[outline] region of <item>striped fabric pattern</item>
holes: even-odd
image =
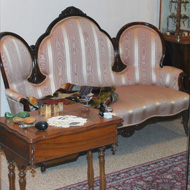
[[[186,93],[172,89],[164,87],[144,85],[130,85],[126,86],[118,86],[115,92],[119,94],[119,99],[114,103],[110,105],[113,109],[113,112],[124,120],[122,128],[124,126],[136,125],[148,119],[153,117],[166,116],[171,116],[181,112],[182,111],[188,109],[189,105],[189,95]]]
[[[109,86],[115,84],[114,73],[110,70],[114,62],[114,50],[113,45],[107,35],[99,30],[95,23],[86,18],[77,16],[78,17],[70,17],[60,21],[56,24],[52,30],[50,35],[45,38],[40,45],[38,53],[38,62],[41,72],[45,75],[50,78],[52,91],[53,92],[63,84],[68,82],[81,86],[85,85],[90,86]]]
[[[32,60],[28,51],[24,44],[19,40],[16,38],[12,36],[6,36],[1,40],[0,47],[1,52],[1,57],[6,75],[11,89],[15,89],[16,91],[20,91],[21,93],[26,94],[26,89],[21,87],[23,86],[24,88],[23,82],[25,82],[28,76],[30,76],[32,69]]]
[[[121,36],[119,42],[119,54],[121,59],[123,63],[129,67],[128,69],[133,68],[134,70],[134,78],[132,79],[132,83],[135,84],[156,84],[157,79],[156,77],[155,68],[159,68],[160,59],[162,55],[162,45],[161,40],[158,34],[152,29],[148,27],[141,25],[137,25],[129,28],[124,31]]]
[[[16,97],[25,97],[32,96],[37,98],[41,98],[43,95],[43,91],[47,93],[47,94],[51,93],[48,88],[50,85],[48,77],[43,83],[42,83],[38,85],[33,84],[29,82],[27,80],[31,74],[32,70],[32,59],[30,54],[27,48],[23,42],[19,39],[11,35],[7,35],[1,39],[0,46],[0,52],[1,58],[6,75],[9,85],[9,89],[6,89],[5,94],[6,92],[7,99],[12,112],[15,113],[20,112],[18,111],[23,111],[23,105],[18,102],[17,103]]]
[[[1,39],[0,48],[0,52],[2,61],[9,85],[10,89],[20,93],[21,94],[25,96],[33,96],[38,98],[43,96],[43,91],[47,91],[47,93],[51,93],[48,89],[49,84],[48,79],[47,79],[41,83],[42,84],[36,85],[31,83],[27,80],[31,74],[33,65],[32,64],[32,59],[30,54],[27,48],[23,42],[19,39],[13,36],[11,36],[7,35]]]
[[[121,73],[116,73],[112,71],[112,66],[114,63],[114,52],[113,45],[108,37],[103,33],[99,29],[93,22],[85,18],[77,16],[78,17],[70,17],[62,20],[56,24],[52,30],[50,35],[45,38],[40,45],[38,53],[38,62],[41,72],[50,79],[51,93],[58,89],[63,83],[72,83],[81,86],[85,85],[90,86],[115,86],[141,84],[146,85],[155,85],[168,87],[176,89],[179,89],[178,82],[178,77],[182,70],[166,66],[166,67],[160,69],[160,61],[162,54],[162,44],[159,35],[152,29],[146,26],[138,25],[125,30],[120,39],[119,44],[119,52],[123,63],[127,65],[127,69]]]
[[[119,100],[112,104],[112,108],[118,115],[124,119],[124,125],[137,124],[153,116],[173,115],[188,108],[189,102],[189,95],[179,91],[178,78],[182,70],[170,66],[160,67],[160,61],[162,54],[162,46],[159,35],[152,29],[146,26],[138,25],[126,29],[121,36],[119,43],[119,53],[122,61],[127,67],[122,73],[112,72],[112,66],[115,60],[114,53],[114,47],[109,37],[103,32],[99,28],[94,22],[87,18],[78,16],[72,16],[61,20],[53,27],[50,34],[44,38],[40,44],[37,54],[37,59],[40,70],[47,78],[40,84],[32,84],[26,79],[31,75],[32,67],[32,58],[27,48],[23,42],[14,36],[6,36],[1,39],[0,46],[1,57],[10,88],[6,90],[6,95],[12,112],[15,113],[23,109],[22,105],[16,100],[22,96],[26,97],[31,96],[38,99],[48,95],[51,95],[65,83],[75,84],[79,86],[95,86],[99,87],[106,86],[116,86],[116,91],[119,95]]]
[[[131,85],[135,84],[152,85],[163,86],[172,88],[179,89],[178,82],[178,77],[182,70],[166,66],[164,68],[160,68],[160,62],[162,54],[162,43],[160,37],[156,31],[150,27],[142,25],[137,24],[128,28],[124,31],[120,37],[119,42],[119,53],[121,60],[123,64],[127,65],[127,70],[125,75],[124,84]]]

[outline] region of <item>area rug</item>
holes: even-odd
[[[128,168],[115,172],[106,175],[107,189],[110,190],[184,190],[185,188],[186,161],[186,152],[183,152],[167,157],[154,161],[143,164]],[[88,190],[88,185],[87,181],[83,181],[78,183],[57,189],[55,190]],[[98,176],[95,180],[94,189],[99,190],[99,179]]]

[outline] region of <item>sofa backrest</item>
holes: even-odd
[[[4,32],[0,34],[0,59],[1,73],[2,73],[5,86],[6,89],[11,89],[14,94],[14,91],[27,97],[32,96],[37,98],[41,98],[45,94],[50,94],[51,92],[48,88],[49,84],[50,84],[48,79],[39,84],[35,84],[29,81],[29,79],[34,71],[34,67],[33,58],[32,54],[31,49],[25,40],[18,35],[14,33],[6,32]]]
[[[26,46],[22,40],[13,35],[9,33],[8,33],[1,36],[0,51],[1,57],[1,62],[3,62],[5,72],[8,80],[6,84],[13,88],[17,89],[20,86],[22,86],[22,82],[26,80],[30,75],[32,71],[32,59],[30,54]]]
[[[32,57],[28,46],[24,40],[19,36],[13,33],[5,32],[6,33],[1,33],[0,38],[0,61],[2,65],[1,66],[2,74],[6,76],[4,79],[5,87],[7,88],[11,88],[11,89],[21,93],[26,94],[27,89],[26,89],[24,84],[29,82],[27,80],[30,75],[31,75],[33,67],[32,62]]]
[[[2,72],[6,76],[4,81],[6,88],[10,88],[26,96],[33,96],[37,98],[41,98],[48,95],[52,95],[63,83],[72,83],[81,86],[114,86],[140,84],[157,84],[161,78],[159,72],[161,68],[160,60],[162,61],[164,51],[161,36],[157,29],[151,25],[144,23],[131,23],[123,27],[118,33],[116,39],[116,46],[108,34],[91,18],[87,16],[81,11],[73,7],[69,7],[60,14],[60,16],[51,23],[44,34],[36,42],[33,55],[28,44],[18,35],[11,33],[1,33],[0,38],[0,45],[1,63],[3,63]],[[36,71],[38,70],[46,77],[44,81],[38,84],[34,84],[28,81],[28,78],[38,78]],[[31,77],[31,73],[36,75]],[[35,71],[33,67],[35,64]]]
[[[165,51],[162,37],[159,32],[157,28],[147,23],[138,22],[134,22],[126,25],[122,27],[118,33],[116,38],[118,54],[118,62],[126,67],[125,76],[127,77],[125,84],[146,84],[144,85],[156,84],[160,80],[157,72],[161,69]]]
[[[59,88],[63,84],[68,82],[82,86],[108,86],[113,85],[115,79],[113,77],[112,71],[112,66],[114,63],[114,48],[111,39],[107,33],[100,29],[98,25],[91,19],[84,16],[71,16],[62,19],[53,26],[49,32],[50,33],[37,44],[38,49],[37,52],[37,61],[41,72],[48,78],[50,78],[51,84],[52,92]]]
[[[36,45],[37,61],[40,71],[49,79],[51,83],[50,87],[52,92],[58,89],[63,84],[68,82],[82,86],[114,86],[140,84],[156,84],[159,76],[156,72],[160,69],[162,59],[164,54],[163,41],[157,28],[149,24],[143,23],[131,23],[123,27],[118,33],[116,40],[117,45],[116,46],[117,54],[119,57],[120,65],[124,65],[122,72],[113,72],[112,67],[114,68],[118,66],[118,59],[116,60],[113,42],[109,35],[104,31],[100,27],[93,19],[83,14],[75,15],[74,16],[72,11],[72,16],[65,14],[51,23],[46,32],[39,39]]]

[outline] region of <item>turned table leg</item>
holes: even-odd
[[[14,161],[10,161],[12,162],[9,162],[9,167],[8,165],[9,173],[8,175],[9,179],[9,185],[10,189],[9,187],[10,190],[15,190],[15,171],[14,173],[15,168],[14,163],[13,165]]]
[[[19,177],[19,180],[20,190],[25,190],[26,188],[26,178],[25,180],[26,173],[24,172],[25,168],[24,166],[23,168],[19,169],[19,175],[18,173]]]
[[[104,151],[105,147],[103,147],[99,149],[99,160],[100,174],[100,190],[106,190],[106,183],[105,170],[105,166]]]
[[[88,180],[89,190],[93,190],[94,188],[94,176],[93,161],[93,155],[92,151],[88,151],[87,155],[88,165]]]

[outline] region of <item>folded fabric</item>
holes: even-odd
[[[30,110],[28,111],[38,110],[40,106],[43,106],[44,104],[44,103],[37,99],[33,97],[29,96],[28,98],[27,96],[27,99],[29,103],[29,108]]]
[[[108,106],[109,105],[114,102],[118,99],[118,94],[113,91],[115,91],[115,87],[102,87],[101,86],[100,91],[97,97],[93,97],[90,101],[89,103],[92,107],[97,108],[99,107],[100,103],[103,103]]]
[[[68,93],[79,92],[81,88],[80,86],[73,84],[69,83],[65,83],[62,85],[61,86],[53,95],[56,96],[58,96],[58,93]]]
[[[80,96],[85,96],[91,93],[93,88],[94,87],[86,86],[82,86],[79,91]]]
[[[54,96],[47,96],[39,100],[34,97],[28,97],[28,99],[30,106],[30,111],[38,109],[39,107],[44,105],[45,104],[58,104],[59,102],[63,102],[63,104],[68,104],[68,101],[65,99],[67,99],[71,100],[75,102],[79,102],[81,98],[82,98],[86,96],[91,95],[92,97],[89,103],[92,107],[97,108],[99,107],[100,103],[103,103],[108,106],[109,105],[114,102],[118,99],[118,95],[119,94],[115,93],[115,87],[98,87],[84,86],[80,86],[82,87],[69,83],[65,83],[52,95]]]

